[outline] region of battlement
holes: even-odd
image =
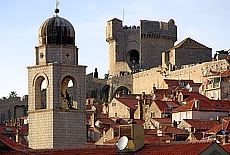
[[[135,26],[135,25],[127,27],[129,26],[126,25],[122,27],[124,28],[122,29],[130,29],[135,30],[136,29],[140,29],[140,26]]]
[[[141,20],[141,26],[140,24],[141,31],[140,29],[141,37],[158,37],[156,38],[162,37],[166,38],[173,39],[173,41],[177,41],[177,27],[173,19],[170,19],[169,22],[165,23],[167,22],[152,21],[148,20]]]

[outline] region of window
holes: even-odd
[[[117,113],[115,113],[115,117],[117,117]]]
[[[116,102],[112,102],[112,106],[116,106]]]
[[[151,112],[150,115],[151,118],[154,118],[155,116],[155,112]]]
[[[11,128],[5,128],[3,129],[7,132],[13,132],[13,129]]]

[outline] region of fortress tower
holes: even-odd
[[[106,28],[106,40],[109,44],[109,65],[110,75],[114,76],[127,73],[125,72],[136,72],[142,69],[146,69],[158,66],[162,63],[161,57],[163,52],[174,46],[174,44],[177,40],[177,27],[173,19],[170,19],[169,22],[163,22],[144,20],[140,20],[140,26],[133,26],[131,27],[123,26],[121,20],[115,18],[108,21]]]
[[[28,84],[29,96],[28,107],[29,129],[29,147],[36,149],[40,149],[63,148],[81,146],[86,144],[86,123],[85,100],[85,84],[86,66],[82,66],[78,65],[78,49],[75,45],[75,33],[74,28],[71,23],[67,20],[58,16],[59,9],[55,9],[56,15],[48,19],[40,26],[38,38],[39,40],[39,44],[36,48],[36,65],[28,67]]]

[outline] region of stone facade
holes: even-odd
[[[212,49],[205,46],[201,44],[190,38],[186,38],[174,47],[162,53],[162,67],[170,69],[170,70],[180,68],[184,65],[192,64],[196,64],[206,62],[211,61],[212,55]]]
[[[28,101],[28,96],[23,96],[22,99],[20,97],[16,97],[5,99],[0,99],[0,124],[4,124],[7,121],[12,119],[13,118],[19,118],[27,115]]]

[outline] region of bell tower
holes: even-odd
[[[35,49],[36,62],[34,66],[28,67],[28,87],[29,95],[28,108],[29,130],[29,147],[36,149],[68,148],[71,147],[82,146],[86,144],[86,122],[85,99],[86,88],[85,85],[86,66],[78,65],[78,49],[75,45],[75,33],[74,28],[71,23],[67,20],[58,16],[59,11],[56,7],[55,11],[56,15],[48,19],[40,26],[38,35],[39,45]]]

